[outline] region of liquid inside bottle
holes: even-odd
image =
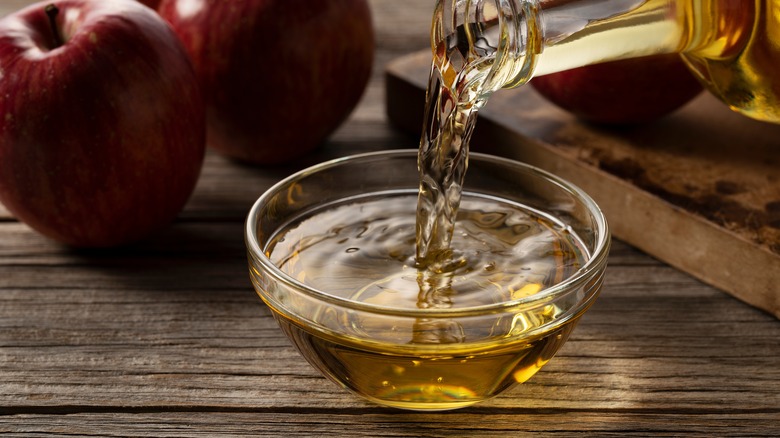
[[[442,0],[438,9],[444,11],[433,27],[446,28],[448,23],[458,23],[455,35],[432,34],[435,54],[440,51],[437,41],[458,39],[462,53],[479,54],[483,68],[492,69],[491,76],[497,79],[487,87],[487,95],[501,87],[507,88],[523,84],[533,75],[541,75],[599,62],[656,54],[678,52],[709,91],[734,110],[756,119],[780,124],[780,3],[775,0],[517,0]],[[532,73],[520,66],[532,66]],[[457,34],[470,36],[466,38],[457,38]]]

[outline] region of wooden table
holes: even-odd
[[[555,359],[530,381],[487,403],[447,413],[414,413],[378,407],[342,391],[324,379],[298,356],[254,293],[248,279],[242,231],[244,217],[259,193],[296,168],[258,168],[241,165],[209,152],[197,190],[177,222],[141,245],[110,251],[73,251],[41,237],[0,208],[0,434],[24,436],[40,434],[183,436],[402,436],[419,437],[551,435],[556,434],[629,435],[780,436],[780,321],[651,258],[621,242],[615,242],[602,295]],[[388,126],[384,110],[383,68],[391,59],[426,46],[433,0],[370,0],[375,14],[378,50],[372,81],[360,106],[327,143],[299,166],[357,152],[416,146],[416,140]],[[3,0],[0,15],[4,15],[27,1]]]

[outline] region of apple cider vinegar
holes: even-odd
[[[780,3],[776,0],[753,0],[749,1],[731,0],[707,1],[698,0],[684,5],[684,26],[686,30],[683,55],[692,69],[701,79],[710,91],[733,109],[755,119],[780,123]]]
[[[407,191],[349,200],[337,205],[328,205],[291,221],[271,239],[266,251],[271,261],[291,277],[308,286],[351,301],[400,310],[425,308],[466,309],[527,298],[568,278],[582,266],[588,255],[581,242],[566,226],[545,215],[512,202],[465,192],[456,218],[452,246],[458,249],[460,264],[447,266],[446,273],[419,269],[415,253],[415,191]],[[356,392],[368,398],[404,408],[449,409],[481,401],[514,384],[527,380],[555,353],[574,327],[573,323],[533,334],[534,330],[555,320],[563,311],[553,303],[534,311],[520,313],[485,326],[483,321],[415,318],[366,321],[358,317],[326,308],[316,314],[317,321],[340,329],[313,335],[310,329],[284,317],[278,318],[281,326],[307,360]]]

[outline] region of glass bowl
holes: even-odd
[[[261,195],[248,214],[245,232],[251,280],[257,293],[272,312],[282,330],[308,362],[336,384],[381,405],[417,410],[447,410],[466,406],[491,398],[531,377],[560,349],[584,312],[591,306],[601,289],[610,243],[607,221],[594,201],[583,191],[552,174],[512,160],[475,153],[471,154],[452,246],[463,263],[444,274],[415,266],[415,213],[419,180],[416,150],[399,150],[356,155],[319,164],[286,178]],[[502,246],[497,250],[489,250],[496,240]]]

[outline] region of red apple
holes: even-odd
[[[170,22],[187,48],[197,72],[207,107],[207,144],[228,156],[257,164],[275,164],[290,161],[316,148],[344,121],[361,97],[370,75],[374,51],[371,15],[366,0],[332,0],[322,1],[300,0],[163,0],[158,12]]]
[[[138,0],[138,1],[147,6],[153,9],[157,9],[159,5],[161,0]]]
[[[626,124],[647,122],[661,117],[672,112],[691,100],[702,91],[702,87],[677,54],[663,54],[590,65],[534,78],[530,83],[541,95],[560,107],[587,121],[606,124]]]
[[[154,11],[132,0],[54,0],[33,5],[0,20],[0,200],[16,217],[44,235],[74,246],[102,247],[124,244],[144,237],[174,220],[192,192],[202,166],[205,144],[205,112],[194,71],[183,48],[173,31]]]

